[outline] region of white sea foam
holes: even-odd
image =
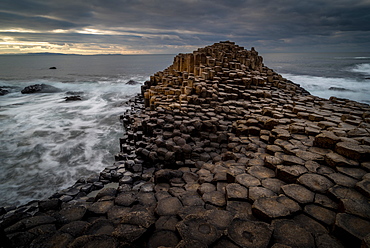
[[[69,83],[65,83],[42,80],[28,82],[17,82],[12,84],[21,87],[38,83],[45,83],[60,88],[64,92],[49,94],[38,94],[22,95],[19,91],[3,96],[0,101],[0,157],[1,161],[0,188],[0,206],[26,203],[31,200],[45,198],[56,192],[73,184],[81,177],[98,173],[104,168],[112,164],[114,155],[119,150],[118,139],[123,132],[118,116],[125,111],[126,107],[121,107],[122,103],[140,91],[140,85],[126,85],[116,81]],[[65,102],[66,91],[81,91],[85,93],[81,96],[86,100],[81,101]],[[119,80],[127,82],[130,78]],[[143,78],[133,78],[138,81]]]
[[[118,117],[126,110],[121,104],[140,91],[140,85],[125,85],[130,79],[142,83],[148,79],[150,75],[170,65],[173,60],[173,55],[126,56],[56,56],[52,55],[42,56],[16,56],[0,56],[0,86],[6,86],[11,93],[0,97],[0,206],[26,203],[30,200],[46,198],[57,191],[72,185],[78,178],[98,173],[107,166],[111,166],[115,154],[119,149],[119,137],[124,133]],[[19,92],[26,86],[43,83],[62,89],[61,93],[23,95]],[[79,92],[84,101],[67,102],[63,101],[67,91]],[[58,70],[48,70],[52,66],[56,66]]]
[[[359,64],[350,69],[353,73],[354,72],[360,73],[366,75],[370,75],[370,64],[368,63],[362,63],[364,64]]]
[[[307,90],[313,95],[328,99],[332,96],[349,99],[361,102],[370,103],[370,84],[367,84],[362,81],[358,81],[354,79],[341,78],[321,77],[311,76],[307,75],[303,75],[283,74],[283,76],[293,82],[298,84]]]

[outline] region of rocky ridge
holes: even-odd
[[[116,163],[102,171],[99,176],[79,180],[73,187],[57,193],[48,200],[33,202],[20,208],[1,208],[3,236],[12,247],[172,247],[370,247],[370,106],[344,99],[335,98],[325,99],[310,95],[307,91],[263,65],[262,59],[253,48],[249,51],[228,41],[201,48],[190,54],[178,54],[170,67],[153,75],[142,88],[142,94],[127,103],[131,108],[121,118],[127,132],[120,140],[121,152],[116,155]]]

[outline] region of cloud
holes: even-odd
[[[0,39],[11,38],[20,42],[55,42],[84,45],[83,47],[95,46],[94,51],[100,46],[102,51],[116,47],[118,52],[135,52],[139,51],[151,53],[164,52],[170,53],[187,52],[191,49],[223,40],[232,40],[243,46],[255,46],[257,50],[274,51],[315,51],[319,49],[326,51],[333,50],[353,49],[370,51],[370,2],[366,0],[355,0],[350,3],[346,0],[314,0],[310,1],[278,0],[168,0],[69,0],[61,2],[54,0],[3,0],[0,4]]]

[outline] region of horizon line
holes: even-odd
[[[102,56],[106,55],[111,56],[124,56],[129,55],[127,56],[144,55],[173,55],[173,53],[163,53],[153,54],[149,53],[145,54],[136,54],[138,53],[128,54],[115,53],[109,54],[102,53],[92,54],[87,54],[69,53],[55,53],[45,52],[42,52],[38,53],[0,53],[0,56],[19,55],[66,55],[85,56]]]
[[[30,55],[28,56],[37,55],[59,55],[64,56],[68,55],[77,56],[138,56],[159,55],[173,55],[182,54],[180,53],[150,53],[144,54],[146,53],[140,54],[137,53],[129,54],[113,53],[109,54],[101,53],[93,54],[63,53],[38,52],[40,53],[0,53],[0,56],[13,56]],[[347,51],[335,52],[306,52],[296,51],[286,52],[278,51],[270,52],[272,51],[262,52],[258,51],[259,54],[274,53],[370,53],[370,51],[361,51],[351,52]]]

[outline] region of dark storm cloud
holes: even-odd
[[[18,28],[20,27],[24,29],[32,29],[43,30],[58,29],[75,28],[81,26],[69,21],[57,20],[46,17],[38,16],[23,16],[18,14],[10,13],[3,13],[2,14],[0,10],[0,21],[2,29],[7,29]]]
[[[36,30],[38,34],[23,34],[13,37],[24,41],[28,39],[33,41],[38,40],[51,42],[111,44],[124,45],[134,48],[144,47],[182,46],[186,45],[195,46],[202,46],[221,40],[232,40],[237,42],[241,45],[254,46],[261,50],[294,50],[301,49],[314,50],[318,48],[330,50],[343,48],[369,50],[370,44],[370,2],[366,0],[318,0],[306,1],[284,0],[276,1],[262,0],[173,0],[169,1],[157,0],[71,0],[64,1],[42,0],[2,0],[0,4],[0,29],[29,29]],[[57,28],[71,33],[63,34],[49,33]],[[90,34],[81,32],[85,29],[95,29]],[[107,32],[100,33],[96,30],[102,30]]]

